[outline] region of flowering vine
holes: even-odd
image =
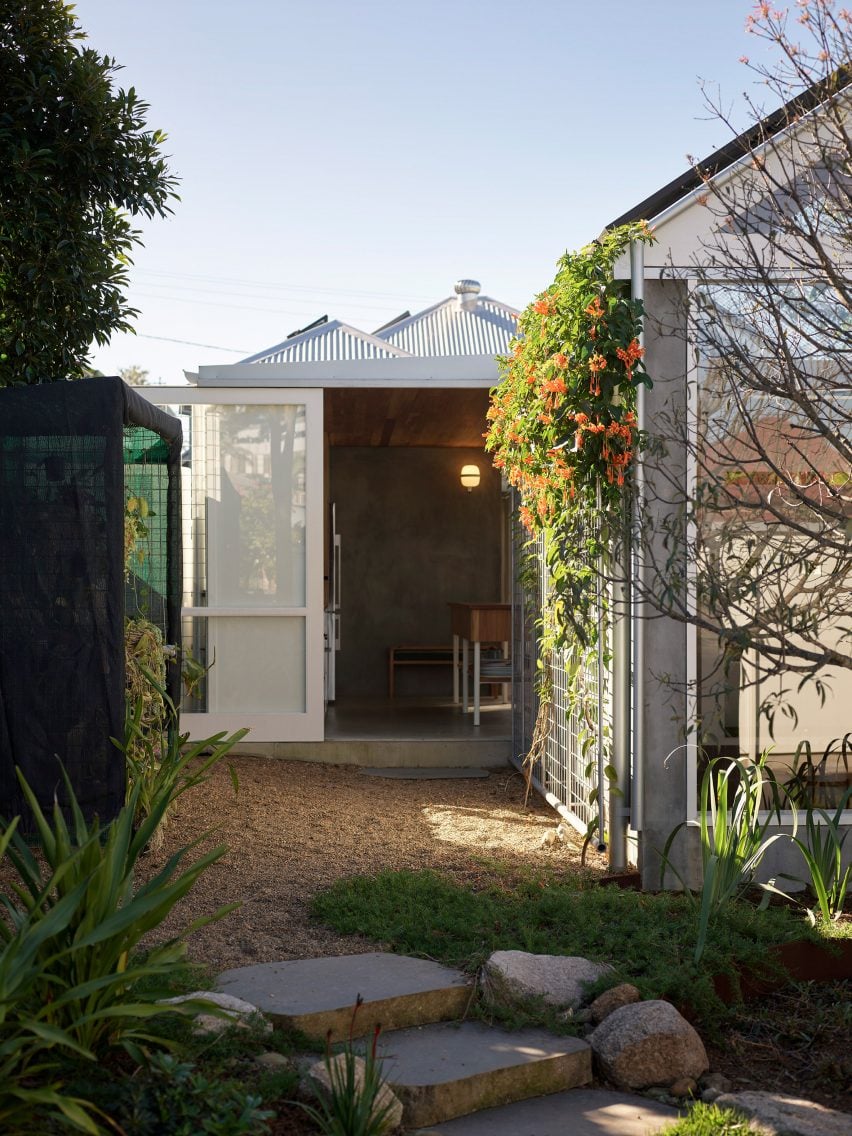
[[[503,379],[491,392],[486,447],[521,497],[520,518],[532,537],[544,532],[557,612],[556,627],[573,629],[575,638],[588,644],[596,617],[597,560],[608,545],[614,521],[625,516],[625,487],[640,440],[635,411],[637,386],[650,385],[640,344],[642,306],[613,275],[614,263],[633,241],[653,241],[645,221],[614,229],[576,253],[568,253],[560,260],[555,280],[519,317],[519,333],[510,346],[510,354],[500,360]]]

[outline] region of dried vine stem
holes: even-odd
[[[532,785],[533,768],[545,754],[548,741],[552,732],[553,718],[552,680],[550,670],[549,658],[543,665],[543,676],[538,690],[539,700],[538,710],[530,747],[523,761],[523,770],[525,781],[524,807],[527,807]]]

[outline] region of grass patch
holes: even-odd
[[[665,1129],[666,1136],[745,1136],[753,1131],[749,1125],[749,1121],[739,1113],[712,1105],[698,1102],[691,1109],[689,1113],[674,1125]]]
[[[725,973],[735,979],[737,966],[753,966],[767,973],[766,947],[780,942],[814,936],[800,915],[783,907],[759,911],[749,903],[727,903],[711,926],[705,955],[697,966],[692,959],[699,925],[696,906],[680,895],[641,893],[612,888],[585,887],[534,877],[505,888],[499,882],[474,892],[435,872],[387,871],[371,877],[354,877],[339,881],[312,901],[312,915],[343,934],[361,934],[398,952],[424,956],[473,972],[495,950],[517,949],[540,954],[578,955],[615,966],[616,975],[597,984],[603,989],[617,981],[633,981],[645,998],[663,997],[691,1009],[711,1031],[727,1016],[728,1009],[714,993],[712,976]]]

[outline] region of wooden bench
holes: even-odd
[[[453,650],[451,646],[429,645],[397,645],[388,648],[388,697],[392,700],[395,696],[395,669],[400,666],[453,666]]]

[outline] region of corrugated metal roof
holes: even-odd
[[[338,320],[334,320],[294,336],[275,346],[255,354],[241,361],[245,363],[291,363],[316,362],[357,359],[401,358],[410,356],[410,352],[375,336],[361,331]]]
[[[478,296],[463,306],[461,296],[456,295],[376,333],[378,338],[415,356],[499,355],[507,353],[510,340],[516,333],[517,310],[488,296]]]

